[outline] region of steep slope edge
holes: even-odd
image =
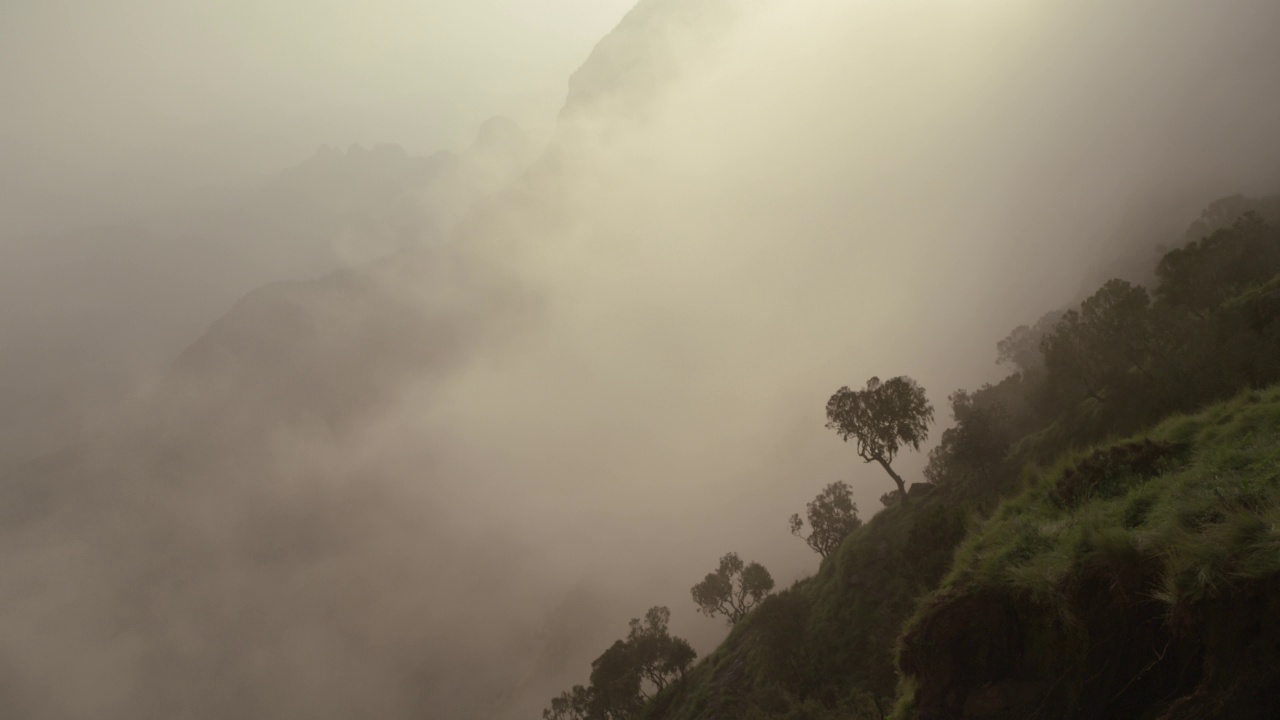
[[[1174,720],[1209,717],[1270,718],[1280,711],[1280,528],[1280,389],[1271,387],[1191,415],[1169,419],[1148,434],[1078,456],[1037,477],[1035,485],[970,536],[958,552],[954,570],[905,628],[899,659],[905,678],[900,718],[1038,718],[1117,717]]]

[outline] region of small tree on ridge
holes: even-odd
[[[856,442],[857,453],[865,462],[877,462],[892,478],[905,501],[906,495],[905,481],[890,466],[900,448],[908,446],[916,451],[927,438],[929,426],[934,418],[933,409],[922,387],[909,377],[899,376],[883,382],[877,377],[871,377],[864,390],[853,390],[844,386],[829,399],[826,410],[828,420],[826,427],[835,430],[847,443],[852,437]]]
[[[643,619],[631,619],[630,630],[626,643],[630,645],[634,663],[643,678],[652,684],[655,692],[665,689],[671,682],[682,678],[696,657],[696,653],[686,640],[670,635],[668,628],[671,610],[664,606],[655,606],[648,611]]]
[[[662,605],[649,608],[643,619],[630,620],[630,632],[625,640],[617,640],[592,662],[589,686],[578,685],[552,699],[548,708],[543,711],[543,720],[629,720],[635,717],[649,700],[673,682],[682,678],[696,657],[696,653],[688,642],[669,633],[670,610]]]
[[[764,599],[774,589],[774,581],[767,569],[755,562],[746,565],[736,553],[731,552],[722,557],[718,568],[715,572],[707,574],[703,581],[690,590],[700,612],[711,617],[723,614],[730,624],[735,624]]]
[[[807,504],[807,516],[811,530],[807,537],[801,534],[804,527],[804,522],[798,513],[792,515],[789,522],[791,533],[802,539],[816,552],[824,558],[829,557],[840,545],[846,536],[861,526],[861,521],[858,517],[856,503],[853,501],[849,485],[843,482],[835,482],[827,486],[814,500]]]

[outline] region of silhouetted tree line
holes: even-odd
[[[950,395],[954,424],[931,452],[925,475],[932,483],[961,482],[976,486],[1005,483],[1026,460],[1045,461],[1072,447],[1130,434],[1172,413],[1188,411],[1239,392],[1280,381],[1280,229],[1249,213],[1229,226],[1169,252],[1159,260],[1152,290],[1120,279],[1109,280],[1076,307],[1046,315],[1033,325],[1016,328],[997,345],[998,360],[1016,371],[1000,383]]]

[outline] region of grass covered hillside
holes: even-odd
[[[765,599],[736,622],[727,640],[701,662],[664,665],[661,683],[649,683],[617,655],[632,646],[635,667],[651,668],[635,643],[593,663],[592,682],[563,695],[544,716],[549,720],[728,720],[732,718],[941,720],[1275,718],[1280,714],[1280,229],[1268,200],[1235,202],[1239,217],[1222,217],[1216,202],[1195,227],[1204,233],[1160,258],[1151,288],[1111,279],[1076,306],[1047,314],[998,342],[998,359],[1014,371],[1004,381],[948,396],[952,422],[931,451],[922,482],[884,496],[886,508],[827,548],[819,573]],[[914,380],[899,378],[833,396],[854,398],[851,430],[863,460],[881,460],[884,438],[913,445],[934,414]],[[906,402],[855,405],[894,383],[903,388],[916,424],[891,437],[869,435],[883,431]]]
[[[795,720],[894,718],[1274,718],[1280,712],[1280,385],[1170,419],[1149,432],[1064,459],[1048,470],[1028,473],[1029,487],[983,522],[976,520],[990,505],[956,484],[918,492],[914,503],[889,507],[851,535],[818,574],[770,598],[737,625],[722,646],[648,706],[646,717],[685,720],[712,718],[788,718]]]
[[[691,670],[683,682],[657,697],[643,717],[682,720],[713,718],[877,718],[890,709],[897,681],[892,658],[901,625],[912,615],[918,597],[937,586],[946,573],[953,552],[965,536],[967,519],[977,510],[957,488],[938,488],[934,493],[918,493],[913,503],[887,508],[847,538],[837,553],[823,563],[820,572],[769,598],[733,628],[730,635],[715,652]]]
[[[1245,394],[1196,414],[1171,418],[1149,432],[1066,459],[1034,477],[1034,485],[969,536],[956,555],[954,569],[906,626],[898,659],[904,678],[898,718],[1274,718],[1280,710],[1280,386]]]

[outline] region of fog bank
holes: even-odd
[[[342,239],[351,261],[324,277],[279,278],[235,301],[98,434],[5,470],[6,520],[0,543],[14,578],[0,626],[0,700],[21,717],[342,717],[531,718],[651,605],[671,606],[673,630],[710,652],[724,627],[694,614],[687,590],[730,549],[768,566],[782,586],[815,570],[818,559],[786,531],[785,520],[830,481],[848,480],[865,518],[892,484],[823,426],[822,406],[837,387],[905,373],[921,381],[944,421],[946,394],[996,378],[995,344],[1009,329],[1074,300],[1093,278],[1136,271],[1157,242],[1175,243],[1207,202],[1228,193],[1274,191],[1280,178],[1280,94],[1274,88],[1280,9],[1267,2],[903,2],[643,0],[575,73],[551,143],[516,176],[467,195],[466,210],[438,223],[456,204],[417,185],[396,196],[418,201],[367,210],[372,226],[407,212],[406,238],[354,226]],[[900,458],[899,472],[918,481],[924,453]]]

